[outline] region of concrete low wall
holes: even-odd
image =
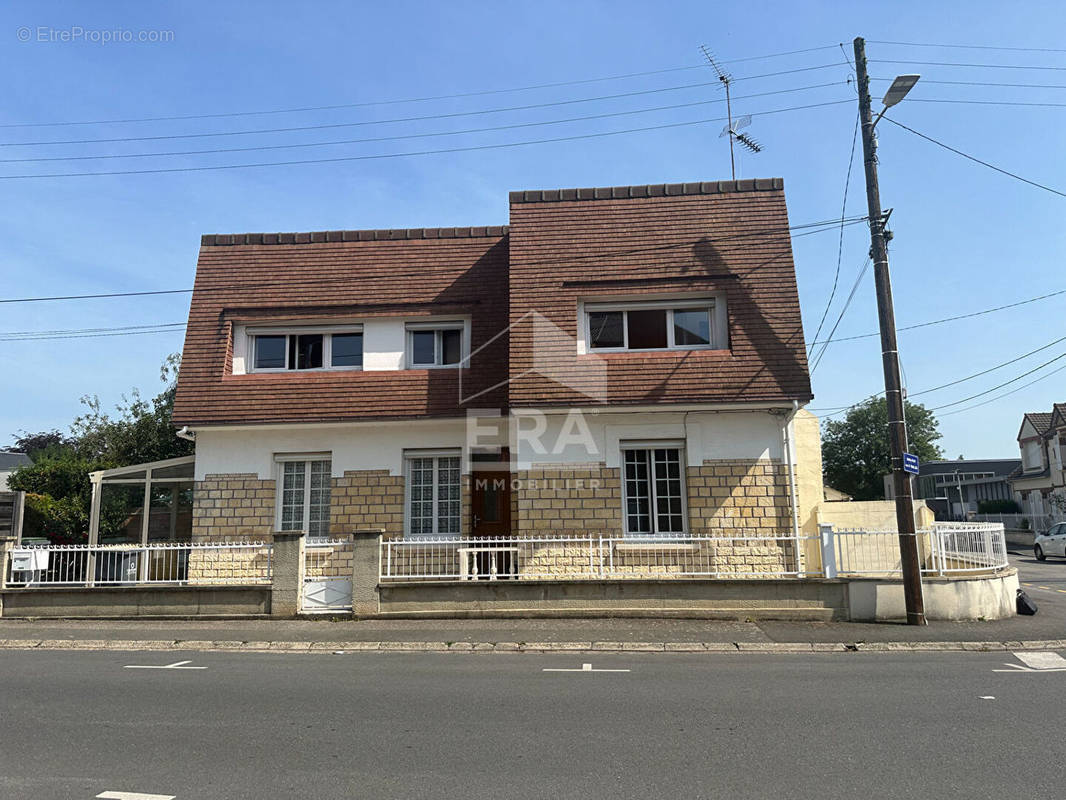
[[[0,616],[7,618],[46,617],[57,618],[125,618],[148,617],[211,617],[264,615],[270,612],[271,586],[215,586],[211,587],[183,586],[167,587],[153,586],[69,587],[8,589],[0,592]]]
[[[658,581],[629,580],[609,582],[587,581],[461,581],[382,584],[379,589],[379,612],[373,616],[392,617],[679,617],[717,619],[780,619],[824,621],[847,618],[845,582],[818,580],[775,580],[719,581],[673,579]]]
[[[1016,595],[1019,584],[1016,570],[1008,569],[995,574],[952,578],[922,578],[926,619],[944,621],[991,620],[1007,618],[1016,615]],[[889,621],[904,620],[906,615],[902,582],[877,579],[849,579],[847,593],[851,621]]]

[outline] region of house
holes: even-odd
[[[30,457],[24,453],[4,451],[0,451],[0,492],[9,491],[8,480],[11,474],[17,469],[32,463]]]
[[[1051,520],[1066,518],[1066,403],[1055,403],[1051,412],[1032,412],[1024,414],[1017,438],[1021,455],[1021,465],[1010,475],[1010,483],[1016,499],[1026,514],[1038,520],[1037,528],[1047,527]]]
[[[1021,464],[1020,459],[960,459],[956,460],[939,460],[920,463],[918,475],[912,478],[912,490],[914,499],[924,499],[939,519],[965,520],[968,513],[979,513],[983,503],[994,501],[1009,501],[1013,499],[1012,491],[1007,479]],[[886,499],[894,499],[893,478],[887,474],[884,479]]]
[[[196,440],[192,540],[269,540],[273,531],[302,530],[318,538],[377,528],[387,538],[551,536],[593,532],[622,538],[713,533],[784,539],[814,525],[813,509],[823,498],[818,459],[798,460],[796,453],[818,448],[817,421],[801,408],[812,399],[782,180],[768,179],[511,193],[509,226],[203,236],[174,408],[174,422]],[[799,556],[784,545],[765,562]]]

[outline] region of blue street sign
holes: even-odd
[[[917,456],[909,453],[903,453],[903,467],[904,471],[915,475],[919,474],[919,461]]]

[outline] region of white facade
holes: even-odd
[[[511,426],[509,420],[488,416],[452,419],[315,424],[207,427],[196,430],[196,481],[211,475],[251,474],[265,480],[274,478],[276,456],[290,454],[329,454],[334,478],[356,470],[386,470],[392,475],[402,475],[404,451],[427,449],[459,449],[466,459],[472,449],[509,446],[518,471],[545,465],[596,463],[618,468],[622,443],[667,440],[683,444],[687,465],[696,467],[709,460],[787,460],[784,435],[791,434],[791,425],[786,425],[787,412],[719,410],[624,412],[590,409],[553,409],[549,414],[530,410],[516,412]]]

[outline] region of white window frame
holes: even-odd
[[[623,529],[626,537],[652,537],[667,538],[687,536],[689,529],[687,483],[686,477],[687,467],[686,455],[684,442],[677,440],[623,441],[619,443],[620,451],[620,470],[622,502]],[[658,532],[656,482],[654,471],[654,457],[649,459],[649,520],[653,530],[649,532],[635,532],[630,530],[629,523],[627,484],[625,469],[625,451],[632,450],[652,451],[656,449],[673,449],[678,451],[680,488],[682,512],[682,530],[678,532]]]
[[[404,503],[404,537],[411,539],[446,538],[461,538],[463,534],[463,501],[462,492],[463,482],[462,467],[463,461],[461,448],[447,448],[443,449],[419,450],[403,450]],[[411,460],[430,457],[433,461],[432,486],[433,490],[432,503],[432,533],[413,533],[411,523]],[[439,458],[459,458],[459,524],[457,532],[440,533],[439,528],[439,462]]]
[[[727,349],[727,344],[719,341],[722,335],[718,315],[725,301],[716,296],[696,298],[615,302],[587,302],[582,304],[584,347],[586,353],[686,351],[693,350],[718,350]],[[667,344],[666,348],[630,348],[628,340],[628,311],[666,310]],[[674,310],[708,309],[710,343],[706,345],[679,345],[675,343]],[[591,314],[598,312],[623,312],[622,332],[623,336],[623,347],[595,347],[592,340],[591,323]]]
[[[247,341],[246,373],[296,373],[330,371],[362,371],[364,366],[332,366],[332,334],[340,334],[363,333],[363,324],[352,325],[306,326],[276,328],[266,327],[248,328],[245,333]],[[285,349],[286,366],[281,368],[256,368],[256,336],[295,336],[307,334],[323,336],[323,367],[302,369],[290,369],[288,364],[289,348],[287,339]],[[364,334],[364,365],[366,356]]]
[[[469,358],[469,327],[464,320],[448,320],[446,321],[429,321],[407,322],[405,326],[405,369],[451,369],[465,366]],[[434,364],[414,363],[414,332],[434,331]],[[441,332],[458,330],[461,336],[460,347],[460,361],[452,364],[442,364],[442,339]]]
[[[299,462],[304,464],[303,515],[301,530],[307,534],[307,541],[312,542],[325,540],[329,538],[329,533],[326,537],[310,536],[311,482],[311,462],[325,462],[330,465],[328,472],[330,484],[330,503],[332,507],[332,453],[295,453],[293,454],[278,454],[274,456],[275,468],[275,492],[276,496],[275,511],[275,530],[282,531],[282,525],[284,494],[284,467],[286,463]]]

